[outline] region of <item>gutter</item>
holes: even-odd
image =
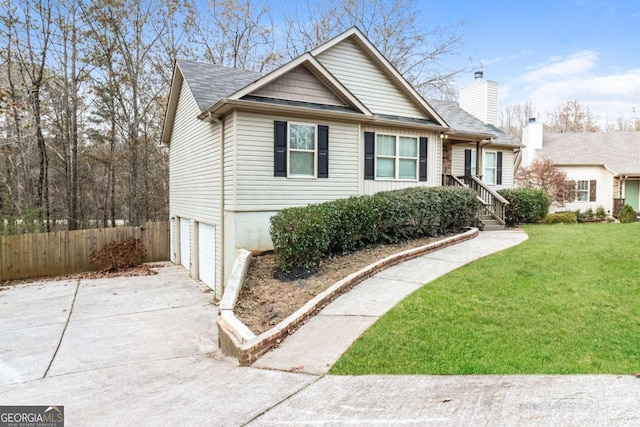
[[[438,132],[444,132],[448,133],[453,132],[453,129],[438,125],[432,125],[408,122],[401,122],[382,118],[374,116],[367,116],[360,113],[354,113],[316,109],[297,106],[278,105],[252,101],[223,99],[219,101],[211,107],[197,116],[199,120],[212,121],[216,121],[218,116],[234,109],[242,109],[243,111],[258,112],[264,113],[267,107],[269,113],[275,114],[279,113],[284,114],[292,113],[291,114],[311,116],[321,116],[326,119],[332,119],[337,121],[348,122],[357,121],[361,123],[369,123],[397,127],[401,126],[406,127],[410,127]],[[479,136],[490,138],[493,135],[476,134],[475,139]]]

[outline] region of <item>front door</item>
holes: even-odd
[[[639,196],[640,192],[640,184],[639,186],[640,181],[636,180],[627,180],[625,183],[625,204],[631,205],[635,211],[640,210]]]

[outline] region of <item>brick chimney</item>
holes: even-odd
[[[483,71],[477,71],[473,74],[476,80],[474,84],[460,89],[459,94],[459,103],[462,108],[486,124],[490,124],[496,126],[498,125],[498,83],[490,80],[484,80]]]

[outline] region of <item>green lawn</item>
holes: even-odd
[[[523,227],[530,239],[518,246],[472,263],[425,286],[411,295],[383,317],[353,345],[331,369],[332,374],[558,374],[583,373],[640,373],[640,223],[630,224],[597,224],[534,226]]]

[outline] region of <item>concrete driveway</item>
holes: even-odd
[[[0,405],[65,405],[66,426],[159,425],[217,426],[326,425],[638,425],[640,421],[640,380],[631,375],[571,376],[376,376],[342,377],[296,373],[240,366],[218,353],[215,323],[217,311],[210,294],[179,267],[167,264],[155,276],[38,283],[17,286],[0,290]]]

